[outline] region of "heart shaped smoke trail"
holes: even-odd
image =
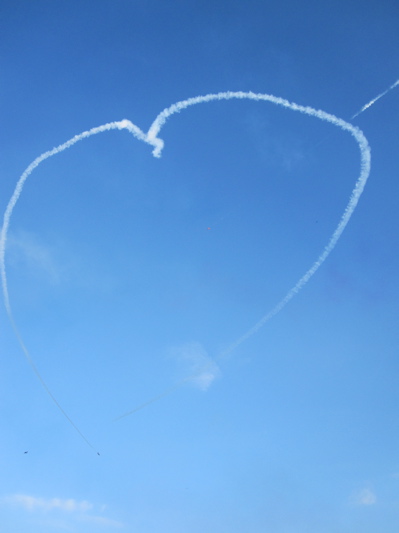
[[[42,154],[31,163],[20,177],[5,211],[0,238],[0,267],[5,307],[15,333],[27,360],[44,388],[63,415],[90,447],[94,449],[88,440],[78,428],[58,402],[43,379],[35,365],[14,321],[10,303],[5,264],[5,255],[7,235],[13,210],[19,198],[27,179],[37,166],[45,160],[69,148],[78,142],[93,135],[115,129],[126,129],[137,139],[147,143],[153,147],[153,153],[154,157],[160,157],[164,144],[158,136],[161,129],[169,117],[193,105],[214,101],[237,99],[245,99],[270,102],[288,109],[308,115],[330,123],[351,134],[358,144],[360,151],[360,173],[345,210],[335,230],[321,254],[309,269],[279,303],[267,314],[263,317],[248,331],[234,342],[220,357],[229,353],[255,333],[267,322],[284,308],[287,304],[305,285],[322,264],[334,248],[343,231],[348,223],[356,207],[370,173],[370,150],[367,140],[360,129],[341,119],[329,113],[309,107],[302,106],[272,95],[247,92],[224,92],[191,98],[178,102],[163,110],[156,118],[146,134],[142,130],[126,119],[116,122],[112,122],[89,130],[75,136],[66,142]],[[356,116],[372,105],[374,102],[399,83],[399,79],[393,86],[362,108]],[[158,398],[163,397],[162,393]]]

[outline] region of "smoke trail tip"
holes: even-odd
[[[145,141],[151,144],[154,148],[152,152],[153,156],[157,158],[161,158],[162,152],[164,146],[164,142],[163,140],[156,137],[150,137],[148,134]]]

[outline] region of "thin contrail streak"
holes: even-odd
[[[384,96],[390,91],[399,85],[399,78],[397,81],[393,83],[390,87],[378,95],[373,99],[362,107],[359,111],[352,116],[351,119],[352,120],[358,116],[373,105],[374,103]]]
[[[176,103],[162,111],[155,119],[146,134],[131,122],[125,119],[118,122],[112,122],[92,129],[75,136],[66,142],[42,154],[31,163],[20,177],[13,194],[6,208],[0,238],[0,268],[5,307],[19,342],[28,361],[44,388],[58,408],[89,446],[92,446],[62,408],[51,392],[35,366],[18,330],[14,321],[10,303],[5,264],[5,254],[8,230],[13,210],[19,198],[27,179],[37,166],[45,160],[67,149],[78,142],[93,135],[114,129],[126,129],[138,139],[147,143],[153,147],[153,155],[159,159],[165,142],[157,136],[169,117],[193,105],[214,101],[237,99],[247,99],[257,101],[267,101],[294,111],[308,115],[330,123],[351,134],[357,142],[360,150],[360,173],[347,205],[336,228],[320,256],[278,304],[226,350],[220,354],[219,358],[227,355],[255,333],[286,306],[289,301],[300,291],[320,267],[334,248],[351,217],[355,209],[366,184],[370,171],[370,163],[371,159],[370,150],[367,140],[360,129],[334,115],[306,106],[299,105],[282,98],[267,94],[248,92],[233,92],[229,91],[190,98]],[[188,381],[191,377],[183,380],[175,386],[123,416],[130,414],[170,393],[184,382]],[[365,106],[353,118],[365,110],[399,83],[399,80],[386,91]]]
[[[57,400],[51,391],[43,378],[38,370],[31,357],[29,352],[26,347],[13,318],[13,316],[9,314],[9,317],[16,336],[26,358],[31,367],[45,390],[57,407],[72,426],[89,447],[99,455],[99,453],[78,427],[69,416],[67,413]]]
[[[131,415],[141,410],[151,404],[156,402],[172,393],[179,388],[185,383],[191,380],[195,376],[190,376],[185,378],[178,382],[170,388],[166,389],[161,393],[159,395],[155,396],[141,404],[137,406],[131,410],[113,419],[113,422],[119,421],[121,419]]]

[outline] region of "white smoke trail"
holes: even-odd
[[[399,85],[399,79],[394,83],[387,89],[383,92],[381,93],[369,102],[363,106],[360,110],[351,117],[351,121],[373,105],[374,103],[384,96],[390,91]]]
[[[169,117],[193,105],[213,101],[237,99],[247,99],[257,101],[267,101],[294,111],[308,115],[330,123],[350,133],[358,143],[361,157],[360,173],[350,197],[349,202],[338,224],[329,241],[320,256],[281,301],[267,314],[258,321],[254,326],[238,339],[224,352],[219,357],[225,356],[254,334],[274,316],[282,310],[287,304],[304,286],[319,268],[332,251],[349,221],[356,207],[370,173],[370,150],[367,140],[360,129],[334,115],[309,107],[302,106],[272,95],[249,92],[224,92],[191,98],[176,103],[162,111],[156,118],[146,134],[127,119],[106,124],[79,134],[63,144],[43,154],[34,160],[24,172],[20,178],[5,211],[0,240],[0,266],[5,306],[9,317],[25,356],[45,389],[59,409],[86,442],[91,445],[57,402],[42,378],[34,364],[13,319],[9,297],[5,264],[5,254],[7,234],[13,210],[19,198],[26,180],[36,167],[46,159],[63,151],[87,137],[113,129],[128,129],[136,138],[153,146],[153,156],[160,158],[164,143],[158,136],[161,129]],[[146,403],[145,406],[166,394],[166,393]],[[178,387],[178,383],[172,390]]]
[[[195,376],[190,376],[179,381],[169,388],[164,390],[163,392],[156,396],[155,396],[121,415],[120,415],[111,421],[116,422],[137,412],[171,394],[185,383],[196,377],[196,373]]]
[[[331,114],[307,106],[303,106],[290,102],[285,99],[266,94],[258,94],[250,92],[221,92],[223,93],[210,94],[187,99],[176,103],[162,111],[156,118],[149,129],[145,141],[154,146],[153,155],[159,158],[165,143],[157,136],[169,117],[193,105],[212,101],[236,99],[247,99],[257,101],[268,101],[286,108],[312,116],[331,123],[350,133],[357,141],[360,151],[360,173],[347,205],[336,228],[319,257],[286,295],[270,312],[265,315],[251,328],[234,342],[225,350],[218,355],[217,359],[220,360],[228,355],[253,335],[284,308],[289,302],[305,285],[320,267],[334,248],[348,223],[356,207],[365,186],[370,173],[371,154],[369,145],[366,138],[359,128]],[[167,390],[115,419],[116,420],[126,417],[169,395],[184,384],[196,378],[198,373],[186,377]],[[202,372],[207,370],[207,365],[199,371]]]
[[[12,214],[16,204],[22,192],[25,182],[37,166],[45,160],[69,148],[78,142],[93,135],[114,129],[126,129],[136,137],[141,140],[146,140],[146,137],[140,129],[128,120],[125,119],[121,121],[109,123],[89,130],[75,136],[66,142],[42,154],[33,161],[22,174],[18,181],[12,196],[5,210],[0,237],[0,268],[4,302],[7,313],[19,343],[27,360],[43,387],[57,407],[68,421],[88,445],[94,450],[92,445],[68,415],[56,399],[35,365],[16,325],[13,315],[10,303],[5,262],[5,256],[7,237],[9,227]],[[158,144],[153,144],[157,148]]]
[[[270,312],[265,315],[251,328],[234,342],[225,350],[219,354],[218,359],[225,357],[253,335],[284,308],[291,299],[296,295],[319,268],[333,249],[350,219],[356,207],[367,181],[370,171],[371,153],[367,140],[359,129],[344,121],[322,111],[294,104],[284,99],[264,94],[237,92],[226,92],[191,98],[177,103],[165,109],[156,117],[147,134],[147,142],[155,146],[152,154],[156,157],[160,157],[164,142],[156,136],[170,116],[192,105],[217,100],[228,100],[232,98],[247,98],[253,100],[266,100],[285,107],[328,121],[349,132],[354,136],[358,143],[361,156],[361,171],[350,197],[349,202],[339,222],[328,243],[321,254],[309,269],[286,295]],[[171,393],[185,383],[195,378],[196,373],[176,383],[176,385],[118,418],[116,420],[132,414]],[[357,113],[352,116],[351,120],[357,117],[390,91],[399,85],[399,79],[394,84],[362,107]]]
[[[254,334],[285,307],[290,300],[300,291],[320,267],[334,248],[348,223],[355,209],[369,177],[371,157],[369,145],[366,138],[359,128],[329,113],[306,106],[302,106],[281,98],[266,94],[258,94],[250,92],[222,92],[224,93],[210,94],[188,99],[177,103],[165,109],[156,117],[147,134],[147,141],[154,145],[158,134],[168,118],[172,115],[190,106],[215,100],[246,99],[257,101],[267,101],[304,114],[309,115],[330,123],[350,133],[357,141],[360,151],[360,174],[356,182],[348,203],[335,230],[329,240],[322,253],[295,285],[277,305],[268,313],[260,319],[257,323],[219,355],[219,358],[226,356]],[[154,157],[160,157],[163,143],[159,142],[153,152]]]
[[[343,129],[348,131],[359,141],[355,133],[355,129],[364,138],[360,130],[342,119],[321,110],[317,110],[311,107],[299,105],[282,98],[267,94],[248,92],[233,92],[230,91],[191,98],[176,103],[165,109],[156,117],[147,134],[146,138],[147,142],[156,146],[152,153],[156,157],[160,157],[164,142],[156,136],[159,132],[166,122],[169,117],[191,106],[206,102],[236,99],[247,99],[257,101],[268,101],[280,106],[312,116],[331,123]]]
[[[9,298],[5,265],[5,253],[8,230],[13,210],[21,194],[26,181],[36,167],[45,160],[55,155],[64,151],[81,140],[100,133],[114,129],[126,129],[132,133],[135,137],[146,142],[146,136],[139,128],[129,121],[125,119],[118,122],[113,122],[97,127],[91,129],[75,136],[64,143],[40,155],[28,166],[19,179],[12,196],[6,208],[3,220],[3,224],[0,236],[0,264],[4,301],[7,312],[11,318],[12,313]],[[154,142],[155,149],[158,149],[159,143]]]

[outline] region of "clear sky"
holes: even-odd
[[[279,303],[322,253],[340,220],[360,173],[360,149],[353,135],[330,123],[268,102],[236,99],[197,104],[169,117],[157,136],[165,142],[160,159],[152,156],[153,147],[122,129],[99,133],[42,162],[28,178],[10,219],[5,258],[10,303],[16,326],[38,372],[71,423],[41,385],[19,343],[3,304],[0,313],[0,530],[9,533],[96,532],[163,533],[397,533],[399,526],[399,314],[398,255],[399,85],[351,118],[399,79],[399,7],[396,0],[354,1],[173,0],[2,1],[0,5],[0,201],[3,214],[23,171],[43,153],[92,128],[127,118],[145,134],[161,110],[187,98],[229,90],[267,94],[329,113],[362,129],[371,147],[371,172],[362,197],[334,250],[298,294],[256,333],[229,349]]]

